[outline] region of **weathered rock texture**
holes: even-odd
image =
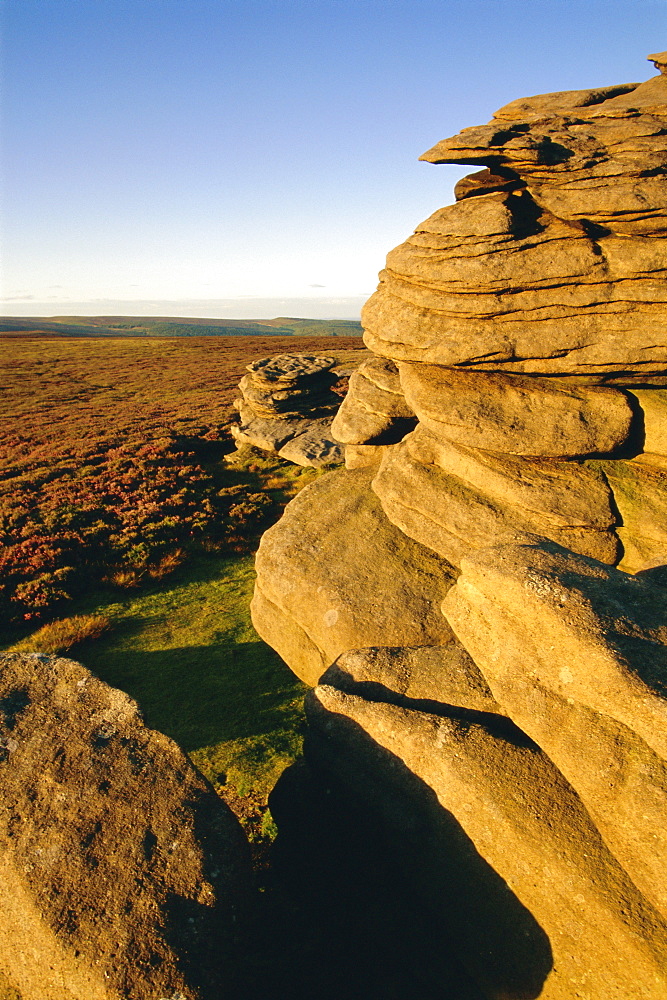
[[[0,952],[0,971],[25,1000],[154,1000],[177,997],[189,1000],[227,997],[233,958],[231,951],[237,918],[250,888],[247,843],[238,822],[170,738],[144,727],[136,703],[120,691],[110,688],[74,661],[34,654],[6,654],[0,657]]]
[[[368,346],[385,357],[447,365],[465,365],[492,371],[609,376],[665,374],[667,304],[664,247],[667,201],[667,150],[661,137],[665,122],[667,78],[658,76],[642,84],[548,95],[516,101],[498,111],[489,125],[469,129],[436,145],[421,158],[431,162],[471,164],[488,168],[457,193],[462,200],[433,214],[408,241],[389,255],[379,289],[366,305],[363,316]]]
[[[436,645],[451,638],[451,631],[439,611],[438,600],[443,598],[454,579],[451,565],[409,538],[387,520],[370,488],[370,475],[365,469],[350,473],[343,470],[326,475],[301,491],[289,505],[281,521],[263,535],[256,559],[258,578],[251,609],[255,627],[306,683],[315,684],[328,665],[343,651],[356,647],[391,644]]]
[[[298,498],[265,537],[257,559],[256,626],[302,678],[319,684],[308,698],[307,766],[356,815],[371,816],[392,866],[410,885],[422,947],[414,961],[423,995],[492,1000],[661,1000],[667,991],[667,527],[667,284],[665,277],[667,218],[667,56],[656,55],[661,74],[645,83],[532,97],[503,107],[490,123],[438,144],[424,158],[483,167],[456,185],[457,204],[438,211],[389,257],[378,289],[365,308],[366,343],[379,356],[361,368],[333,425],[351,470],[325,477]],[[476,985],[447,988],[454,953]],[[452,631],[441,631],[434,610],[445,590],[442,613]]]
[[[247,366],[249,374],[243,377],[239,385],[243,398],[236,401],[241,423],[230,428],[238,446],[248,444],[267,451],[273,451],[295,464],[315,467],[343,462],[343,450],[331,435],[331,422],[342,400],[331,388],[339,379],[332,371],[336,361],[332,358],[293,354],[283,354],[255,361]]]

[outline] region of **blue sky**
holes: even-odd
[[[523,95],[648,79],[655,71],[645,55],[667,49],[667,0],[0,0],[3,54],[2,305],[4,315],[127,314],[238,317],[304,316],[354,318],[375,285],[387,251],[407,237],[421,220],[452,200],[452,185],[467,169],[419,163],[418,156],[441,138],[484,121],[501,105]]]

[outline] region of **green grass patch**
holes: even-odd
[[[263,843],[275,836],[275,825],[267,809],[268,794],[284,769],[298,757],[302,748],[304,686],[253,629],[249,609],[254,583],[254,557],[249,551],[256,546],[262,527],[248,523],[241,508],[253,497],[263,496],[269,505],[269,521],[277,519],[287,501],[325,470],[298,467],[276,456],[248,447],[205,466],[217,487],[233,492],[239,511],[238,545],[233,532],[223,547],[212,538],[187,562],[172,559],[168,576],[154,573],[139,574],[129,590],[111,577],[71,603],[73,614],[38,628],[33,620],[4,629],[4,649],[61,653],[79,660],[109,685],[125,691],[138,702],[147,724],[174,739],[239,817],[252,841]]]
[[[301,752],[303,694],[305,689],[274,651],[261,640],[251,625],[249,607],[254,581],[253,556],[222,557],[211,555],[178,570],[174,576],[140,593],[118,596],[110,592],[76,610],[105,617],[110,623],[109,631],[92,641],[83,641],[76,647],[76,657],[104,681],[127,692],[139,703],[147,724],[175,739],[224,797],[250,796],[262,805],[280,774]]]

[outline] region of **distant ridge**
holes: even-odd
[[[361,336],[362,328],[358,321],[279,317],[275,319],[257,320],[173,317],[121,316],[56,316],[52,317],[0,317],[0,336],[23,335],[94,337],[180,337],[223,336],[311,336],[340,337]]]

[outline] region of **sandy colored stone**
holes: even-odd
[[[610,485],[621,523],[617,530],[624,552],[619,567],[627,572],[633,573],[667,563],[667,459],[658,455],[643,454],[634,460],[604,461],[594,462],[595,466],[602,471]]]
[[[472,163],[512,170],[528,182],[531,193],[540,204],[560,217],[574,220],[584,217],[584,198],[588,206],[590,220],[610,225],[615,232],[628,232],[628,220],[623,218],[622,203],[626,213],[645,223],[644,232],[653,232],[652,217],[657,209],[664,209],[666,193],[658,175],[642,174],[642,163],[651,168],[664,164],[667,153],[657,141],[648,141],[657,135],[667,108],[667,80],[659,76],[604,100],[576,108],[576,115],[567,114],[573,109],[567,96],[560,114],[555,106],[557,95],[543,95],[528,100],[535,106],[541,100],[551,106],[531,121],[525,107],[516,108],[515,102],[502,108],[488,125],[465,129],[457,136],[437,144],[421,158],[432,162]],[[640,226],[634,225],[630,230],[637,233]]]
[[[331,422],[340,405],[340,396],[330,390],[339,377],[331,371],[336,361],[332,358],[294,354],[284,354],[265,358],[247,365],[248,372],[239,383],[243,397],[234,403],[241,421],[230,428],[238,447],[248,445],[278,454],[283,458],[302,466],[317,467],[343,463],[345,450],[331,436]]]
[[[478,712],[503,713],[476,665],[467,652],[454,638],[438,646],[410,647],[374,647],[347,651],[338,657],[321,679],[321,683],[365,698],[370,701],[389,702],[396,696],[413,708],[418,707],[433,711],[436,704],[450,710],[455,707]]]
[[[287,507],[280,521],[263,535],[256,557],[257,580],[263,596],[299,627],[322,654],[327,666],[346,649],[377,645],[432,645],[448,639],[451,634],[439,610],[439,602],[453,582],[453,571],[445,561],[407,537],[387,521],[378,502],[369,487],[371,473],[366,470],[348,471],[330,472],[300,492]],[[263,635],[259,617],[254,626]]]
[[[390,445],[385,446],[379,445],[345,445],[345,467],[350,470],[373,467],[379,465],[387,447],[393,447]]]
[[[412,456],[409,437],[384,457],[372,483],[373,491],[377,494],[388,519],[410,537],[431,549],[456,566],[473,550],[493,545],[531,542],[540,537],[549,538],[568,548],[611,563],[616,562],[619,554],[619,542],[612,530],[584,524],[566,523],[542,512],[508,504],[507,497],[477,487],[435,465],[427,465]]]
[[[268,451],[277,451],[290,439],[309,430],[313,422],[306,418],[285,418],[277,419],[259,418],[251,408],[243,401],[238,405],[241,421],[239,425],[230,425],[230,431],[238,446],[246,444]],[[330,420],[324,420],[320,426],[330,427]]]
[[[508,103],[494,113],[494,119],[501,121],[540,120],[567,110],[582,109],[600,105],[612,98],[625,94],[630,94],[639,87],[639,83],[629,83],[610,87],[594,88],[557,92],[518,99]]]
[[[323,466],[343,464],[344,460],[344,449],[333,437],[330,423],[324,428],[314,421],[314,426],[287,441],[278,451],[279,456],[293,463],[301,466],[318,468]]]
[[[652,454],[667,456],[667,389],[641,389],[635,388],[629,391],[636,400],[642,413],[644,434],[643,451]]]
[[[560,650],[559,660],[544,655],[532,668],[535,676],[564,696],[572,696],[595,711],[603,712],[637,732],[655,751],[667,760],[667,711],[665,670],[667,666],[667,596],[664,592],[610,566],[583,557],[546,543],[526,546],[507,546],[474,553],[465,563],[466,580],[474,578],[474,587],[493,597],[493,605],[524,620],[526,639],[536,627],[544,638],[545,655],[551,643]],[[569,667],[561,674],[563,662]]]
[[[329,660],[298,623],[292,615],[288,614],[265,596],[258,581],[256,581],[250,607],[253,625],[263,640],[276,651],[290,668],[304,683],[315,686],[329,665]]]
[[[78,663],[41,654],[10,654],[0,656],[0,767],[3,795],[0,804],[0,969],[26,1000],[155,1000],[159,997],[218,998],[227,991],[234,923],[249,888],[249,859],[245,838],[237,821],[172,740],[144,726],[135,702],[122,692],[108,687]]]
[[[481,493],[496,498],[523,517],[535,517],[558,528],[585,527],[605,530],[615,526],[616,520],[611,504],[611,491],[604,475],[599,468],[576,461],[561,461],[550,459],[528,458],[465,447],[434,435],[421,423],[406,439],[405,446],[413,459],[427,465],[436,465],[444,471],[457,477]]]
[[[659,70],[664,76],[667,72],[667,52],[652,53],[647,57]]]
[[[457,201],[472,197],[476,197],[484,194],[515,190],[523,186],[523,182],[517,179],[504,177],[493,173],[490,169],[486,168],[460,179],[454,187],[454,193]]]
[[[250,372],[257,384],[276,385],[277,387],[305,382],[331,370],[336,363],[334,358],[321,356],[291,353],[272,356],[252,362],[245,367]]]
[[[667,152],[661,139],[667,122],[667,77],[660,75],[642,83],[522,98],[503,107],[487,125],[467,129],[433,147],[421,158],[434,163],[465,163],[487,168],[458,183],[456,204],[438,210],[389,255],[377,289],[362,312],[366,345],[378,354],[393,359],[530,374],[657,376],[667,372],[667,287],[664,280],[664,235],[667,230]]]
[[[571,387],[562,381],[556,383],[552,380],[448,369],[433,365],[403,363],[399,367],[406,398],[421,421],[438,436],[471,447],[519,455],[559,457],[609,453],[626,441],[632,427],[633,411],[625,394],[618,390],[601,387]]]
[[[461,577],[442,607],[457,636],[479,666],[494,695],[510,717],[541,746],[579,794],[609,847],[646,897],[667,916],[667,833],[664,822],[667,811],[667,746],[665,722],[667,708],[667,592],[637,578],[546,544],[538,546],[509,546],[477,552],[463,562]]]
[[[385,358],[370,356],[360,364],[356,371],[361,374],[378,388],[390,394],[403,396],[403,391],[400,382],[400,375],[394,362]]]
[[[349,390],[338,411],[332,425],[332,432],[336,439],[346,444],[389,444],[401,439],[415,424],[414,412],[406,402],[400,384],[398,371],[393,363],[382,359],[373,359],[366,362],[350,377]]]
[[[336,380],[335,376],[319,379],[317,384],[303,388],[276,390],[274,383],[269,387],[256,384],[252,375],[246,375],[239,382],[244,401],[258,417],[275,418],[287,418],[297,416],[316,418],[327,413],[335,413],[340,405],[340,397],[331,391],[330,387]]]
[[[374,702],[321,685],[307,699],[312,755],[373,806],[385,812],[387,823],[396,822],[398,807],[413,818],[398,833],[401,846],[396,863],[409,873],[425,907],[432,908],[434,924],[446,922],[458,945],[461,960],[487,996],[570,1000],[577,995],[592,1000],[659,1000],[667,987],[667,936],[665,923],[638,891],[599,836],[579,798],[544,753],[530,741],[504,738],[481,725]],[[440,843],[446,838],[449,855],[445,861]]]

